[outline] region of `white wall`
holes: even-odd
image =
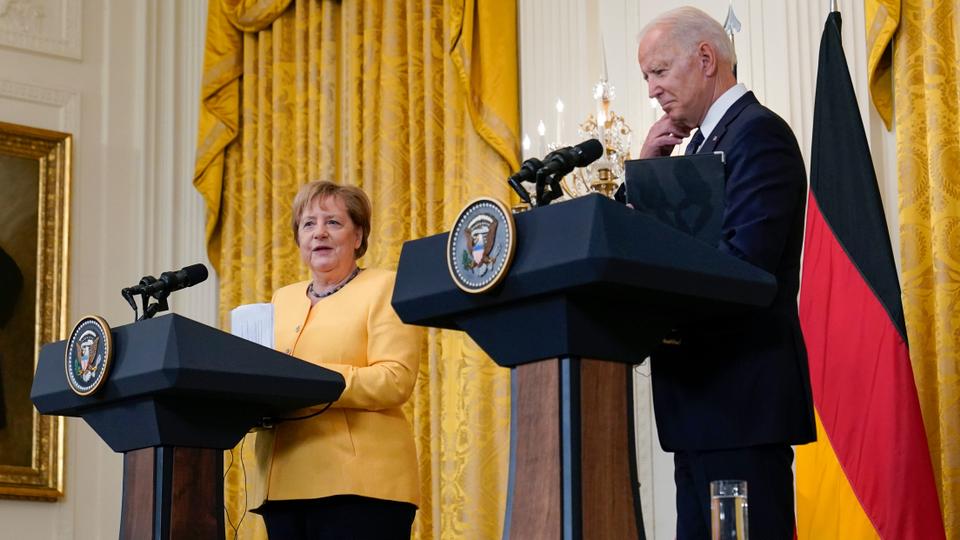
[[[533,143],[529,156],[537,155],[537,123],[542,120],[548,128],[548,141],[553,141],[556,115],[554,105],[559,97],[565,104],[562,139],[565,144],[579,142],[575,127],[597,108],[590,91],[602,74],[601,35],[604,43],[609,79],[617,93],[612,107],[633,129],[633,156],[637,153],[648,128],[663,113],[650,107],[646,86],[636,62],[636,37],[644,24],[661,12],[683,5],[696,5],[722,22],[731,3],[743,26],[736,38],[739,80],[756,93],[759,99],[787,120],[796,133],[808,166],[819,43],[830,1],[758,0],[662,0],[658,2],[640,2],[636,0],[520,0],[520,15],[522,132],[529,135]],[[673,539],[675,532],[674,492],[671,457],[660,450],[653,421],[649,384],[649,368],[645,365],[636,370],[637,393],[635,402],[642,505],[649,539]],[[867,98],[863,3],[856,0],[840,0],[839,7],[843,17],[843,42],[876,166],[895,253],[899,253],[897,241],[897,191],[894,135],[886,131]]]
[[[191,186],[206,4],[204,0],[20,0],[0,10],[0,120],[74,134],[70,248],[69,325],[83,314],[101,314],[113,327],[131,322],[133,313],[119,295],[120,288],[136,283],[141,276],[206,261],[203,243],[203,202]],[[0,536],[7,538],[49,540],[116,538],[118,534],[122,461],[81,421],[67,420],[65,496],[59,503],[0,500]],[[216,320],[216,278],[171,298],[171,309],[211,325]]]

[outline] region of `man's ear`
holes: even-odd
[[[704,75],[711,77],[717,75],[718,64],[718,60],[716,52],[708,42],[700,42],[697,53],[699,62]]]

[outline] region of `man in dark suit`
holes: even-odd
[[[771,305],[751,312],[678,328],[651,356],[654,405],[660,441],[665,451],[674,451],[679,540],[710,537],[709,481],[721,479],[747,480],[750,537],[763,539],[792,538],[794,527],[792,445],[814,441],[816,436],[806,355],[798,319],[797,302],[806,192],[805,169],[796,139],[786,122],[761,104],[734,76],[735,52],[720,24],[696,8],[681,8],[659,16],[642,30],[637,57],[652,98],[657,99],[666,114],[651,127],[641,151],[641,158],[669,155],[688,134],[694,133],[686,153],[723,151],[725,155],[725,205],[719,249],[767,270],[777,278],[778,292]]]

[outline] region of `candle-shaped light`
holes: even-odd
[[[607,63],[605,49],[605,44],[603,39],[601,35],[601,42],[602,64],[602,69],[601,80],[605,82],[609,82],[608,76]]]
[[[531,141],[528,135],[525,133],[522,140],[522,153],[523,159],[530,158],[529,153],[531,146]]]
[[[608,161],[606,134],[606,125],[607,117],[605,112],[601,110],[598,114],[597,120],[599,139],[603,147],[602,155],[595,165],[596,169],[610,169],[611,167],[609,160]]]
[[[564,104],[559,98],[556,103],[556,109],[557,113],[556,120],[556,143],[559,148],[561,146],[562,138],[563,118]]]
[[[546,132],[546,128],[544,123],[541,119],[538,124],[537,128],[539,144],[538,153],[541,157],[545,155],[546,151],[545,136]]]
[[[594,98],[599,101],[599,105],[602,109],[606,117],[610,118],[610,110],[609,112],[610,103],[614,97],[614,87],[609,83],[608,76],[607,62],[605,48],[605,43],[601,36],[601,55],[602,53],[601,63],[602,69],[601,78],[595,89]]]
[[[597,122],[599,139],[604,148],[604,155],[606,152],[606,146],[607,148],[605,133],[605,124],[607,119],[605,111],[602,110],[598,112],[597,118]]]

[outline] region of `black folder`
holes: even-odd
[[[723,154],[719,152],[625,161],[626,201],[639,211],[711,245],[717,245],[720,237],[724,205],[725,174]]]

